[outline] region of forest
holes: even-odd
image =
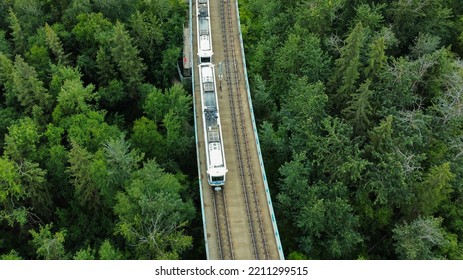
[[[1,0],[0,5],[0,253],[2,259],[163,259],[204,258],[204,249],[201,245],[202,224],[195,205],[199,199],[197,184],[196,158],[194,144],[192,96],[177,80],[176,63],[181,56],[183,44],[183,27],[187,19],[188,5],[185,1],[151,0]]]
[[[263,156],[286,259],[463,259],[463,61],[463,7],[460,0],[239,0],[241,21],[249,78]],[[183,26],[187,23],[188,3],[182,0],[0,0],[0,260],[21,259],[205,259],[197,174],[191,86],[178,83],[176,64],[182,54]]]
[[[285,254],[288,259],[463,259],[463,61],[463,7],[460,0],[287,0],[240,0],[240,10],[248,71],[262,150]]]

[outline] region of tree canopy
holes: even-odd
[[[463,8],[460,0],[358,0],[239,0],[240,16],[251,89],[263,156],[284,250],[289,259],[463,259],[463,39]],[[204,236],[201,228],[194,142],[192,97],[188,88],[176,82],[176,63],[181,54],[184,26],[188,9],[186,1],[149,0],[66,0],[8,0],[0,4],[0,259],[164,259],[205,258],[205,252],[193,248],[193,244],[202,244]]]
[[[183,42],[183,25],[186,19],[187,5],[182,1],[109,1],[75,0],[69,1],[14,0],[2,2],[0,10],[0,259],[179,259],[191,254],[194,229],[203,226],[190,223],[196,216],[195,204],[188,192],[197,175],[187,163],[194,157],[193,138],[192,97],[176,79],[176,64]],[[205,252],[200,252],[195,255],[200,258]]]
[[[463,177],[463,161],[461,96],[463,85],[463,17],[460,2],[455,0],[333,1],[304,0],[280,1],[240,0],[239,4],[250,84],[265,164],[285,253],[292,259],[461,259],[463,255],[462,225]]]

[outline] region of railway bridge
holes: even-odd
[[[209,0],[211,30],[213,51],[212,62],[215,66],[215,72],[225,155],[228,171],[225,185],[222,191],[216,191],[208,185],[206,173],[206,158],[204,144],[204,133],[202,123],[202,115],[197,48],[196,0],[189,0],[189,41],[194,102],[197,153],[200,191],[206,253],[208,259],[284,259],[282,248],[267,182],[253,112],[245,63],[237,0]]]

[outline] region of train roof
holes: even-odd
[[[201,36],[200,37],[200,49],[202,52],[211,51],[210,40],[208,35],[203,35]]]
[[[201,71],[203,82],[213,82],[212,77],[213,79],[213,73],[212,71],[213,69],[211,65],[201,66]]]
[[[211,166],[214,167],[220,167],[224,166],[223,158],[222,153],[222,148],[220,143],[218,142],[214,142],[216,143],[209,143],[210,163]]]

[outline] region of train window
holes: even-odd
[[[225,177],[221,176],[216,177],[218,176],[214,177],[214,175],[211,179],[213,180],[211,181],[222,181],[225,179],[223,178]]]

